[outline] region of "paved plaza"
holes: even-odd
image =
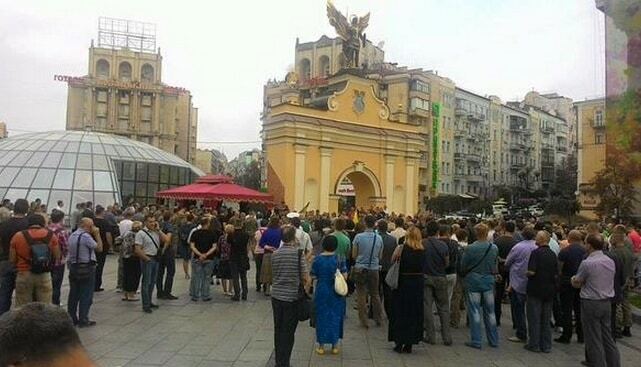
[[[116,272],[116,256],[109,256],[105,270],[105,291],[95,295],[91,316],[98,324],[94,328],[80,329],[81,339],[95,361],[102,366],[227,366],[260,367],[273,365],[273,331],[270,299],[256,293],[251,286],[248,302],[233,302],[222,295],[220,287],[214,287],[214,301],[207,303],[193,303],[188,298],[188,281],[184,279],[179,259],[174,293],[181,298],[176,301],[158,301],[160,308],[151,315],[142,313],[140,302],[122,302],[120,294],[115,292]],[[422,344],[416,347],[413,355],[399,355],[392,351],[392,345],[386,341],[387,331],[385,327],[366,330],[359,327],[356,314],[352,308],[353,298],[349,298],[349,312],[345,327],[345,338],[339,356],[314,354],[314,330],[305,323],[299,323],[292,360],[292,367],[313,366],[342,366],[346,367],[389,366],[579,366],[583,356],[583,346],[575,343],[568,345],[554,344],[551,354],[536,354],[525,351],[522,345],[508,342],[506,338],[510,336],[509,309],[505,305],[500,347],[496,349],[487,347],[480,351],[463,346],[468,334],[467,329],[453,330],[454,345],[450,347],[441,345],[429,346]],[[634,337],[625,339],[619,343],[623,366],[638,366],[641,359],[641,328],[635,327],[633,331]],[[66,299],[67,285],[63,290]]]

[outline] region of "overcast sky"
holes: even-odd
[[[222,1],[94,0],[22,1],[0,0],[0,121],[6,121],[11,135],[32,131],[65,129],[66,84],[52,80],[54,74],[82,76],[87,73],[88,48],[92,39],[97,39],[98,16],[118,17],[155,23],[157,27],[157,42],[163,57],[163,81],[169,85],[185,87],[193,93],[195,106],[200,110],[199,147],[221,149],[231,158],[240,152],[258,146],[263,85],[270,78],[282,79],[293,65],[295,40],[298,36],[302,42],[317,40],[322,34],[334,37],[335,32],[326,19],[325,0]],[[603,49],[604,45],[603,17],[591,0],[334,0],[337,9],[361,15],[371,10],[370,24],[365,33],[375,44],[383,40],[386,60],[413,67],[438,70],[440,75],[449,77],[458,85],[483,95],[497,94],[504,100],[516,100],[532,89],[544,92],[556,91],[577,100],[603,95],[604,83]],[[210,142],[245,142],[231,145]]]

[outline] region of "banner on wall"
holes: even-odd
[[[440,123],[440,110],[441,106],[440,103],[433,103],[432,108],[432,175],[432,183],[431,187],[434,191],[437,190],[439,179],[439,152],[440,130],[439,131]]]

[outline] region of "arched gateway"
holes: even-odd
[[[385,207],[398,213],[415,213],[418,207],[418,183],[420,158],[425,149],[425,137],[420,134],[421,126],[394,121],[388,105],[375,94],[378,89],[376,81],[346,72],[323,81],[323,86],[306,87],[293,77],[289,81],[268,86],[265,93],[265,111],[263,115],[263,143],[265,158],[267,189],[277,200],[286,203],[291,209],[300,210],[309,202],[308,209],[334,213],[351,206],[360,208]]]

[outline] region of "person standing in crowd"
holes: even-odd
[[[464,310],[465,301],[464,280],[464,275],[460,272],[461,267],[462,255],[467,245],[467,231],[459,228],[456,232],[457,241],[461,249],[461,258],[458,265],[457,272],[457,277],[450,304],[450,326],[458,330],[461,317],[461,311]]]
[[[636,259],[631,249],[626,244],[626,237],[625,233],[614,233],[611,235],[610,242],[612,247],[610,251],[611,255],[619,260],[621,264],[621,276],[622,280],[621,293],[621,300],[617,307],[621,310],[615,313],[620,313],[621,317],[617,319],[615,323],[616,335],[630,337],[632,323],[631,308],[629,298],[629,291],[632,287],[634,279],[633,276]]]
[[[556,292],[558,281],[558,263],[556,255],[549,247],[550,237],[548,232],[542,230],[537,233],[535,241],[538,248],[531,253],[528,264],[527,277],[528,275],[527,290],[527,303],[528,341],[524,348],[530,351],[548,353],[551,351],[552,341],[551,321],[552,313],[552,305]]]
[[[78,228],[78,227],[80,219],[82,218],[81,215],[84,209],[85,203],[77,203],[75,209],[71,214],[70,220],[70,224],[73,232],[74,231]]]
[[[527,268],[531,252],[537,248],[536,244],[534,240],[536,233],[532,226],[526,226],[522,233],[524,240],[516,244],[510,251],[506,260],[505,265],[509,270],[509,290],[512,312],[513,323],[516,330],[516,334],[508,338],[508,341],[525,343],[527,339],[526,311],[527,277]]]
[[[425,232],[428,237],[422,242],[425,249],[424,266],[425,281],[424,286],[424,317],[425,341],[432,345],[436,343],[436,329],[434,321],[434,316],[433,307],[436,303],[436,309],[440,319],[441,327],[441,335],[444,345],[452,345],[452,340],[450,330],[450,322],[448,294],[448,285],[446,275],[446,269],[449,264],[449,249],[447,245],[437,238],[439,227],[438,222],[431,221],[426,224]]]
[[[586,361],[582,361],[583,365],[593,367],[620,367],[620,356],[611,331],[611,308],[610,301],[615,295],[614,289],[615,267],[614,261],[603,253],[604,245],[603,237],[599,234],[589,234],[585,240],[588,256],[580,265],[576,275],[571,278],[572,287],[580,288],[581,306],[581,314],[584,336]]]
[[[259,226],[253,235],[252,233],[253,241],[253,253],[255,265],[255,280],[256,292],[261,292],[262,288],[261,277],[262,268],[264,253],[264,248],[259,245],[262,235],[266,230],[267,224],[267,220],[261,217]]]
[[[211,301],[210,292],[210,281],[212,270],[213,259],[219,234],[211,229],[211,220],[206,217],[201,220],[201,228],[194,232],[191,237],[191,252],[193,253],[192,266],[192,274],[190,282],[190,290],[191,300],[195,302],[201,300],[206,302]]]
[[[264,249],[263,263],[261,267],[261,282],[263,285],[264,296],[270,296],[270,289],[272,282],[272,271],[271,260],[273,252],[280,247],[281,239],[282,239],[280,225],[280,220],[278,216],[270,217],[267,229],[263,234],[258,245]]]
[[[65,214],[64,205],[64,204],[63,200],[59,200],[57,201],[57,205],[55,209],[63,213],[63,215]]]
[[[96,252],[103,252],[102,241],[100,235],[100,231],[94,224],[92,218],[82,218],[78,224],[78,229],[71,234],[69,240],[69,251],[68,255],[69,275],[69,290],[67,310],[75,325],[82,327],[94,326],[96,322],[89,319],[89,313],[93,300],[95,285]]]
[[[498,249],[498,270],[499,272],[495,286],[495,313],[497,322],[497,326],[501,326],[502,307],[502,303],[505,296],[505,292],[508,282],[509,270],[505,265],[506,260],[509,253],[512,248],[517,242],[514,236],[515,228],[515,222],[509,221],[501,225],[501,233],[494,242]]]
[[[332,346],[332,354],[339,354],[338,341],[343,338],[343,326],[346,309],[346,302],[345,298],[337,294],[334,289],[335,274],[338,268],[345,277],[347,274],[345,264],[335,253],[337,246],[337,239],[333,236],[326,236],[323,240],[322,245],[323,251],[319,256],[315,257],[312,265],[311,272],[312,277],[316,279],[314,290],[314,295],[316,330],[316,339],[318,346],[316,349],[317,354],[321,355],[325,353],[324,346],[327,344]]]
[[[61,288],[64,278],[65,264],[68,253],[68,245],[69,233],[63,224],[64,216],[64,212],[54,209],[51,215],[51,220],[47,228],[54,234],[58,241],[60,252],[60,257],[52,263],[51,271],[52,287],[52,303],[55,305],[60,305],[60,294]]]
[[[114,244],[120,243],[120,246],[122,246],[122,240],[125,234],[131,231],[133,221],[131,220],[133,212],[129,210],[125,210],[122,219],[118,222],[117,226],[118,230],[118,238],[114,239]],[[119,251],[118,258],[118,270],[117,289],[124,290],[124,265],[122,255],[123,251]]]
[[[218,270],[217,277],[222,282],[223,294],[230,297],[233,296],[231,281],[232,278],[230,265],[231,251],[231,246],[230,239],[234,229],[233,225],[226,225],[223,230],[223,234],[218,238],[217,245],[217,250],[216,252],[219,256]]]
[[[297,213],[293,213],[296,215],[290,219],[290,224],[296,228],[296,239],[299,245],[299,249],[303,250],[305,257],[310,264],[313,254],[313,245],[310,237],[308,233],[304,231],[301,227],[301,220]]]
[[[100,235],[103,245],[103,250],[97,253],[96,277],[95,286],[95,292],[100,292],[104,291],[102,284],[102,277],[107,254],[111,249],[113,244],[113,235],[111,226],[104,217],[105,209],[101,205],[97,205],[95,209],[95,215],[94,224],[100,231]]]
[[[397,246],[397,239],[388,233],[388,221],[382,219],[377,222],[378,233],[381,237],[383,241],[383,249],[381,257],[381,269],[379,278],[379,282],[381,285],[384,310],[389,319],[391,313],[392,289],[386,284],[385,280],[388,271],[392,264],[392,256]]]
[[[172,294],[173,283],[176,269],[175,260],[178,245],[175,243],[178,237],[174,236],[175,229],[171,222],[171,211],[165,211],[163,215],[163,219],[159,226],[162,233],[165,233],[167,242],[165,247],[158,257],[158,275],[156,287],[157,289],[157,299],[174,300],[179,299]]]
[[[43,216],[36,214],[32,214],[27,217],[29,228],[16,233],[11,240],[9,257],[17,272],[15,289],[16,297],[16,306],[20,307],[31,302],[39,302],[50,303],[52,299],[51,265],[60,259],[60,250],[57,237],[45,225],[45,220]],[[46,249],[41,247],[46,245]]]
[[[16,279],[16,269],[12,262],[9,261],[10,243],[12,238],[16,233],[27,229],[29,226],[26,216],[29,209],[29,204],[27,200],[23,199],[17,199],[13,208],[13,216],[0,225],[0,240],[1,244],[0,249],[0,315],[10,310],[12,304],[12,300]]]
[[[231,221],[234,228],[234,230],[228,238],[231,246],[230,263],[230,268],[234,293],[231,299],[232,301],[247,300],[248,291],[247,276],[247,272],[250,267],[248,253],[250,252],[249,245],[249,237],[243,228],[240,219],[235,219]]]
[[[179,254],[182,259],[183,269],[185,279],[190,280],[189,266],[191,255],[190,243],[188,240],[191,233],[194,228],[196,228],[195,217],[191,212],[187,212],[185,216],[185,222],[181,224],[178,231],[179,235],[180,243],[178,249]]]
[[[488,343],[491,347],[498,347],[498,333],[496,319],[494,311],[494,296],[493,291],[497,269],[498,248],[494,244],[487,242],[488,227],[481,222],[474,227],[475,237],[479,239],[466,248],[461,261],[461,271],[464,276],[465,287],[467,292],[467,306],[471,340],[464,345],[481,350],[481,319],[483,319]]]
[[[330,235],[337,237],[337,245],[336,254],[342,261],[346,263],[347,269],[349,272],[349,265],[348,258],[349,260],[350,242],[350,238],[345,234],[346,220],[343,218],[337,218],[334,222],[334,231]]]
[[[577,339],[578,343],[583,343],[583,332],[581,320],[581,302],[579,293],[579,289],[574,288],[571,284],[571,278],[577,273],[579,266],[585,257],[586,252],[583,246],[583,234],[577,230],[571,230],[568,235],[568,246],[560,251],[558,259],[560,267],[560,298],[563,327],[562,335],[553,340],[563,344],[569,344],[573,333],[573,313],[574,315],[574,327],[576,331]]]
[[[309,289],[310,281],[307,269],[307,262],[300,252],[296,240],[296,229],[292,226],[285,226],[282,230],[282,237],[283,245],[274,252],[270,263],[273,287],[271,296],[274,330],[275,367],[289,367],[291,355],[295,340],[295,334],[298,323],[296,308],[301,282],[305,289]]]
[[[405,223],[404,224],[404,220],[402,217],[398,217],[394,222],[395,226],[395,229],[390,233],[399,243],[400,239],[406,236],[406,231],[404,227]]]
[[[120,251],[123,264],[123,288],[124,294],[122,300],[125,301],[138,301],[135,295],[140,283],[141,269],[140,259],[135,255],[135,239],[136,235],[142,228],[142,223],[137,221],[132,223],[130,229],[122,235],[122,242]]]
[[[0,366],[38,367],[42,366],[53,367],[91,367],[95,366],[87,352],[83,347],[77,332],[68,316],[64,311],[57,307],[43,303],[31,303],[20,308],[7,313],[0,318]]]
[[[423,339],[424,311],[423,307],[424,289],[423,285],[424,247],[420,230],[416,227],[411,226],[405,235],[405,243],[394,253],[393,261],[399,261],[399,269],[398,288],[392,292],[391,301],[391,311],[388,315],[389,319],[388,332],[388,340],[395,343],[394,351],[398,353],[411,353],[413,345],[417,344]]]
[[[379,294],[379,271],[380,267],[379,262],[383,247],[382,237],[375,233],[374,229],[376,222],[375,216],[367,215],[364,219],[366,227],[365,231],[356,235],[353,241],[352,253],[352,257],[356,259],[351,276],[356,286],[358,311],[361,327],[368,328],[367,309],[367,299],[369,295],[373,311],[373,317],[377,326],[381,326],[382,318],[381,302]]]
[[[439,227],[439,239],[448,246],[448,265],[445,270],[447,282],[448,310],[450,306],[457,277],[457,272],[460,255],[462,250],[457,241],[451,238],[451,227],[446,224],[441,224]]]
[[[152,313],[152,308],[158,308],[158,305],[152,303],[152,296],[154,287],[156,283],[158,271],[158,257],[161,253],[163,244],[167,245],[167,238],[164,233],[160,231],[157,220],[153,215],[150,214],[145,217],[145,227],[136,234],[135,241],[136,254],[142,260],[142,284],[141,288],[142,308],[145,313]]]

